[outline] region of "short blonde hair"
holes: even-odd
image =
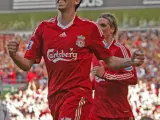
[[[116,35],[116,33],[118,30],[117,20],[115,16],[113,14],[107,13],[102,13],[99,17],[99,18],[103,18],[108,20],[111,28],[113,28],[114,26],[115,32],[114,30],[113,35]]]

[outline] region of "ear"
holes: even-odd
[[[111,27],[111,33],[113,34],[115,32],[115,28],[113,27]]]
[[[75,0],[75,4],[78,5],[80,2],[80,0]]]

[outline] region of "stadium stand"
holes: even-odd
[[[0,85],[3,84],[2,88],[3,102],[7,107],[10,114],[11,120],[52,120],[48,107],[47,98],[47,74],[43,59],[39,65],[34,65],[29,72],[24,72],[17,67],[10,58],[6,47],[8,40],[16,39],[21,41],[19,54],[23,55],[26,49],[28,43],[32,34],[30,30],[34,29],[41,20],[50,18],[56,14],[54,12],[56,7],[55,2],[57,0],[10,0],[11,3],[6,0],[1,2],[1,8],[6,4],[10,7],[9,12],[12,12],[8,14],[8,10],[3,13],[3,9],[0,9],[0,13],[1,18],[0,23]],[[117,4],[123,5],[123,9],[125,3],[131,3],[126,5],[127,10],[121,9],[110,11],[121,18],[118,18],[119,22],[119,27],[123,28],[118,32],[118,40],[123,44],[129,48],[133,53],[137,48],[144,51],[146,55],[146,60],[142,67],[137,68],[138,84],[134,86],[129,86],[129,93],[128,98],[130,102],[133,112],[135,116],[136,120],[160,120],[160,17],[158,13],[159,10],[160,0],[124,0],[119,3],[115,0],[101,0],[106,2],[105,11],[109,11],[109,7],[116,4],[115,8],[122,7]],[[95,20],[101,11],[95,11],[93,12],[89,9],[88,13],[87,11],[79,14],[79,15],[90,17],[90,19]],[[140,4],[133,4],[138,5],[142,11],[131,11],[127,8],[134,8],[135,10],[139,7],[135,6],[132,6],[132,2]],[[144,7],[156,7],[159,9],[141,9]],[[93,3],[100,0],[86,0],[89,2]],[[48,13],[43,12],[47,9],[52,12]],[[15,30],[29,30],[28,31],[19,32]],[[92,10],[97,10],[94,6]],[[34,11],[39,10],[35,14]],[[25,13],[28,11],[30,13]]]
[[[31,10],[36,9],[51,8],[56,8],[56,1],[54,0],[13,0],[13,9],[33,9]]]
[[[21,33],[0,34],[0,58],[1,56],[0,65],[0,77],[3,81],[4,84],[12,84],[23,83],[24,81],[28,83],[27,89],[21,90],[15,94],[10,93],[6,94],[4,102],[7,106],[10,111],[11,116],[12,120],[39,120],[37,119],[44,120],[51,120],[47,103],[47,74],[43,59],[39,65],[34,65],[30,71],[26,73],[21,71],[17,66],[15,66],[7,54],[6,45],[8,40],[15,39],[20,40],[21,42],[19,54],[24,54],[27,44],[30,39],[31,34],[27,34]],[[137,68],[137,74],[139,79],[138,84],[129,88],[129,95],[128,97],[132,107],[136,120],[140,120],[144,116],[148,116],[156,120],[160,120],[160,73],[160,31],[155,29],[156,30],[148,30],[144,29],[140,31],[135,29],[127,31],[127,33],[124,29],[119,32],[118,39],[121,43],[127,46],[133,52],[136,48],[140,49],[144,51],[146,55],[146,60],[142,67]]]
[[[160,4],[160,0],[143,0],[143,4]]]

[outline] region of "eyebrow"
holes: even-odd
[[[99,25],[103,26],[107,26],[107,24],[103,23],[99,23]]]
[[[104,23],[98,23],[100,24],[107,25]]]

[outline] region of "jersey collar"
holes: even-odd
[[[65,26],[61,24],[59,20],[59,16],[57,16],[57,24],[60,28],[65,29],[66,29],[73,25],[74,21],[76,17],[76,14],[75,14],[73,19],[69,24]]]
[[[111,43],[108,45],[108,50],[112,45],[113,44],[115,43],[115,39],[113,38]]]

